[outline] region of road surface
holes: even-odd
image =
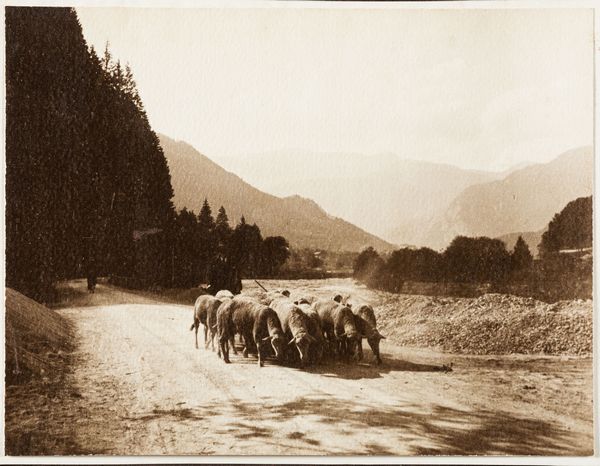
[[[366,361],[359,365],[324,365],[303,370],[278,366],[271,360],[261,369],[254,358],[234,357],[228,366],[209,349],[194,349],[191,306],[173,305],[99,284],[95,295],[84,295],[84,283],[78,283],[84,305],[57,311],[75,323],[79,341],[72,381],[72,396],[67,400],[58,400],[56,424],[70,431],[79,452],[130,455],[365,455],[592,455],[591,359],[546,357],[471,357],[437,353],[426,350],[398,348],[382,341],[383,366],[373,365],[370,350],[365,351]],[[453,370],[448,373],[441,368],[453,362]]]

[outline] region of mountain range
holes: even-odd
[[[243,213],[248,221],[257,223],[265,235],[284,235],[294,246],[355,251],[370,245],[383,252],[401,246],[426,246],[441,250],[457,235],[501,237],[511,249],[519,234],[523,235],[533,254],[548,223],[570,200],[593,193],[593,148],[583,147],[566,152],[547,163],[520,165],[504,172],[491,172],[462,169],[451,165],[400,159],[392,153],[367,156],[359,154],[325,154],[293,152],[270,153],[243,158],[219,158],[218,165],[186,143],[160,135],[161,143],[169,164],[177,208],[187,207],[198,212],[205,196],[215,210],[224,205],[233,224]],[[243,175],[244,180],[219,165]]]
[[[593,189],[593,149],[589,147],[582,147],[565,152],[548,163],[531,165],[511,173],[503,179],[471,186],[462,191],[449,205],[444,214],[431,224],[424,238],[425,243],[440,247],[447,245],[456,235],[497,237],[517,232],[524,232],[532,239],[541,234],[553,216],[564,208],[567,203],[579,197],[592,195]]]
[[[280,197],[265,193],[247,183],[238,176],[225,170],[185,142],[174,140],[164,135],[159,134],[159,139],[169,166],[174,194],[173,202],[178,210],[185,207],[198,213],[206,197],[212,208],[214,216],[219,206],[224,206],[233,227],[243,215],[248,223],[255,223],[260,227],[263,237],[280,235],[285,237],[294,248],[306,247],[336,251],[359,251],[370,245],[380,251],[391,251],[395,246],[371,234],[340,218],[331,216],[312,200],[296,195]]]
[[[255,155],[247,158],[221,158],[218,162],[242,175],[252,184],[266,191],[279,195],[301,194],[318,202],[327,212],[345,219],[360,227],[393,243],[401,245],[422,245],[421,239],[425,225],[442,215],[449,202],[469,186],[497,179],[501,174],[471,170],[464,170],[451,165],[400,159],[394,154],[379,154],[368,156],[362,154],[281,152]]]
[[[244,176],[251,184],[271,193],[282,195],[298,194],[313,199],[329,213],[341,217],[366,230],[398,245],[426,246],[443,250],[456,235],[496,237],[516,232],[540,232],[555,214],[574,198],[590,195],[592,191],[593,151],[591,147],[583,147],[564,153],[548,163],[536,164],[523,162],[503,172],[493,172],[463,169],[452,165],[401,159],[393,154],[366,155],[347,153],[305,153],[294,151],[258,154],[248,157],[219,157],[219,163]]]

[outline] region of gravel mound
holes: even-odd
[[[43,377],[53,377],[59,372],[74,344],[74,337],[71,325],[62,317],[55,312],[40,304],[7,287],[6,291],[5,320],[6,331],[5,336],[6,384],[20,383],[34,376]]]
[[[560,301],[551,305],[534,299],[501,294],[486,294],[477,298],[446,298],[423,296],[397,295],[385,293],[376,309],[378,324],[383,334],[399,345],[440,348],[445,351],[473,354],[552,354],[575,355],[592,354],[592,327],[593,305],[591,300]]]

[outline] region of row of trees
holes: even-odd
[[[152,227],[166,232],[175,217],[169,171],[157,137],[150,127],[130,69],[113,61],[107,49],[102,58],[86,45],[75,11],[68,8],[42,8],[6,7],[6,284],[40,300],[47,298],[55,280],[79,275],[101,258],[103,268],[123,274],[132,272],[133,231],[144,231]],[[159,248],[153,253],[161,263],[167,261],[166,248]]]
[[[225,207],[220,207],[215,220],[208,202],[206,199],[198,216],[186,209],[179,212],[176,219],[176,240],[173,244],[173,269],[178,272],[172,276],[173,286],[184,287],[195,286],[201,283],[214,283],[219,278],[214,275],[221,273],[223,268],[231,268],[239,275],[247,278],[275,276],[280,268],[290,255],[288,241],[280,236],[263,238],[257,224],[248,224],[243,216],[234,228],[230,226]]]
[[[501,283],[507,280],[509,276],[530,266],[533,258],[525,241],[520,236],[512,252],[507,251],[505,244],[500,240],[483,237],[473,238],[457,236],[442,254],[428,248],[412,249],[406,248],[394,251],[387,259],[383,259],[373,248],[368,248],[359,254],[354,265],[354,276],[371,286],[391,291],[400,291],[405,281],[435,282],[442,281],[464,283]]]
[[[399,292],[406,281],[429,282],[490,283],[499,291],[524,293],[544,299],[568,299],[574,297],[591,296],[591,261],[579,260],[578,255],[562,254],[566,250],[582,250],[592,247],[593,233],[593,202],[591,196],[577,199],[569,203],[550,221],[539,246],[540,259],[534,268],[533,258],[525,241],[520,235],[513,250],[509,252],[502,241],[485,237],[473,238],[457,236],[441,254],[428,248],[396,250],[384,260],[372,247],[361,252],[354,264],[354,276],[373,287]]]
[[[252,276],[259,274],[273,275],[287,256],[287,241],[280,237],[262,239],[259,228],[242,221],[231,229],[223,207],[214,221],[207,201],[199,216],[186,210],[176,212],[172,202],[173,193],[168,166],[157,136],[151,129],[130,68],[113,59],[107,47],[101,57],[86,44],[76,13],[72,8],[6,7],[6,285],[36,299],[46,301],[53,298],[53,286],[57,280],[84,276],[88,274],[108,274],[138,285],[187,286],[214,279],[216,275]]]

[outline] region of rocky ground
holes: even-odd
[[[294,296],[313,296],[330,299],[335,293],[341,293],[345,297],[357,297],[373,304],[381,332],[397,345],[435,349],[454,353],[475,354],[527,354],[592,355],[593,304],[591,300],[563,301],[551,304],[533,299],[501,294],[486,294],[477,298],[462,298],[396,294],[369,289],[349,279],[331,279],[327,280],[301,280],[289,281],[267,280],[259,282],[268,289],[289,288]],[[261,291],[255,282],[249,280],[244,282],[244,292],[253,295],[260,295]]]

